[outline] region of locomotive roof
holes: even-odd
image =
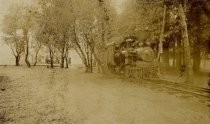
[[[122,42],[134,42],[135,40],[130,38],[128,39],[127,39],[124,41]]]
[[[114,41],[106,44],[106,46],[107,46],[117,45],[118,43],[118,45],[123,44],[127,42],[135,42],[137,40],[132,38],[127,38],[127,39],[120,41]]]

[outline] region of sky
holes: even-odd
[[[123,7],[124,5],[126,0],[112,0],[115,5],[117,12],[120,13],[123,11]]]

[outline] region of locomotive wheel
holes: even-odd
[[[128,72],[128,76],[127,74],[128,78],[132,78],[132,71],[129,67]]]
[[[129,66],[126,66],[125,68],[124,75],[126,78],[139,80],[144,79],[154,79],[159,78],[158,71],[159,73],[158,68],[158,66],[154,65],[150,66],[152,65],[148,66],[136,67]]]
[[[132,78],[132,69],[128,67],[126,67],[125,70],[125,77],[128,78]]]
[[[143,79],[143,68],[142,67],[138,69],[137,70],[137,79]]]

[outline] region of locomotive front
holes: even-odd
[[[151,79],[158,78],[158,67],[156,63],[155,62],[155,55],[154,51],[149,44],[150,43],[143,43],[131,38],[129,38],[124,41],[120,43],[112,45],[114,46],[113,56],[114,64],[112,67],[112,72],[123,74],[128,78],[143,79]]]

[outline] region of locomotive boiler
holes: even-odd
[[[129,38],[124,41],[120,43],[116,43],[114,42],[107,45],[107,66],[109,70],[113,73],[121,74],[128,78],[137,79],[154,79],[158,78],[158,65],[155,61],[155,53],[154,51],[149,44],[137,41],[137,40],[130,38]]]

